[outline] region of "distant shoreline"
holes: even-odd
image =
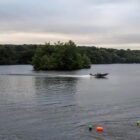
[[[92,65],[93,64],[139,64],[140,62],[140,50],[132,50],[128,49],[126,50],[120,49],[106,48],[102,48],[83,46],[78,46],[77,48],[80,54],[85,55],[90,59]],[[0,65],[21,65],[32,64],[32,59],[36,52],[36,50],[37,48],[45,46],[45,43],[44,45],[40,45],[34,44],[35,45],[29,44],[31,45],[26,44],[22,45],[16,45],[9,44],[5,45],[0,45]]]

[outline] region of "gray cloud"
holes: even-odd
[[[47,40],[51,41],[55,41],[58,39],[64,41],[67,39],[75,40],[78,44],[93,44],[98,45],[113,46],[119,44],[123,45],[130,44],[129,47],[133,44],[140,45],[139,37],[140,33],[139,25],[140,25],[140,0],[27,0],[22,1],[16,0],[5,0],[0,2],[0,33],[1,43],[7,43],[9,39],[12,43],[29,43],[27,42],[37,43],[35,40],[39,43],[43,43]],[[18,41],[12,37],[22,33],[22,38]],[[41,36],[37,39],[36,35],[40,35]],[[16,41],[12,41],[10,38],[11,37]]]

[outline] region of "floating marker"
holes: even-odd
[[[137,126],[140,126],[140,121],[138,121],[136,122]]]
[[[96,131],[101,132],[103,131],[103,127],[98,127],[100,126],[96,127]]]
[[[88,125],[89,132],[90,131],[92,131],[93,127],[92,125]]]

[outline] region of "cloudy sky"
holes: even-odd
[[[5,44],[10,43],[17,44],[36,43],[55,42],[59,40],[62,41],[72,40],[81,45],[95,45],[101,47],[126,48],[136,49],[140,49],[140,0],[0,0],[0,44]]]

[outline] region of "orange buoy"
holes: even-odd
[[[103,131],[103,127],[98,127],[100,126],[96,127],[96,131],[101,132]]]

